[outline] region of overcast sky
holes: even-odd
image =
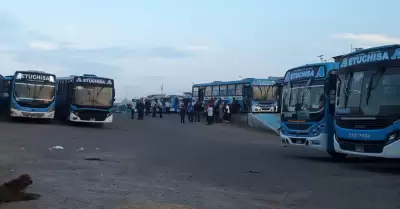
[[[216,80],[236,80],[240,77],[265,78],[269,76],[283,76],[287,69],[300,65],[318,61],[317,56],[323,54],[327,59],[338,54],[349,52],[351,44],[355,47],[367,47],[385,44],[400,43],[400,29],[396,25],[399,19],[400,1],[386,0],[380,3],[372,0],[291,0],[281,1],[259,0],[204,0],[200,1],[178,0],[145,0],[141,1],[129,0],[104,1],[98,0],[71,0],[65,1],[37,0],[33,1],[21,0],[0,0],[0,73],[8,76],[16,70],[40,69],[61,76],[88,73],[115,79],[118,101],[128,93],[128,98],[156,93],[160,93],[160,87],[163,83],[165,93],[173,94],[191,90],[192,83],[210,82]]]

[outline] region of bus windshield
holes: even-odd
[[[24,101],[29,102],[35,101],[35,103],[40,103],[45,104],[50,103],[54,98],[54,94],[55,86],[54,84],[32,83],[34,82],[15,82],[14,89],[14,97],[17,102],[21,102],[23,103]]]
[[[306,88],[305,83],[297,83],[290,86],[286,85],[283,89],[283,95],[282,114],[284,118],[298,120],[317,120],[323,115],[325,102],[324,95],[324,87],[323,83],[319,84],[315,84],[307,87]]]
[[[392,68],[388,68],[372,69],[364,71],[352,72],[351,70],[348,74],[339,74],[339,89],[337,97],[337,106],[336,113],[340,115],[346,114],[347,115],[370,116],[381,116],[400,115],[400,108],[399,110],[400,102],[400,67],[396,67]]]
[[[74,104],[78,105],[96,107],[107,107],[112,106],[113,99],[112,96],[113,88],[111,87],[91,86],[77,85],[74,89],[75,94],[74,99]]]
[[[275,100],[276,98],[276,88],[275,86],[259,85],[254,85],[253,88],[253,99],[256,101],[260,101]]]

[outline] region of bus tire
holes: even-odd
[[[342,161],[346,159],[348,155],[347,154],[339,153],[332,151],[328,151],[328,153],[332,158],[333,159],[337,161]]]

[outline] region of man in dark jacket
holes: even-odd
[[[202,105],[200,101],[197,101],[194,106],[195,116],[195,121],[200,122],[200,118],[202,110]]]

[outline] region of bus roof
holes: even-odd
[[[391,45],[385,45],[374,47],[363,49],[355,51],[342,55],[342,57],[345,57],[357,54],[364,53],[366,52],[379,50],[389,48],[400,48],[400,44],[393,44]]]
[[[92,76],[84,76],[88,74],[86,74],[82,75],[73,75],[62,77],[57,77],[57,80],[72,80],[76,77],[94,78],[105,79],[111,80],[114,81],[114,79],[110,78],[100,77],[94,76],[96,77]]]
[[[12,80],[14,76],[6,76],[5,75],[4,80]]]
[[[30,70],[18,70],[16,71],[15,71],[14,75],[17,73],[29,73],[27,74],[32,73],[37,73],[49,75],[55,76],[55,74],[42,71]]]
[[[232,81],[214,81],[210,83],[194,84],[193,87],[203,87],[207,86],[222,85],[242,84],[247,84],[245,83],[251,84],[256,81],[274,81],[278,80],[279,77],[276,77],[272,78],[259,78],[245,78],[240,80]]]

